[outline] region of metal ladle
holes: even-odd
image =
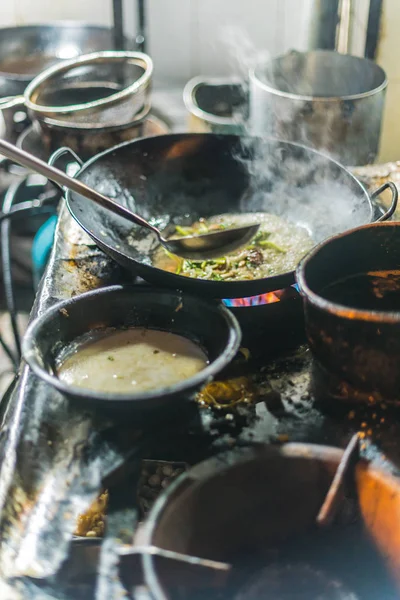
[[[0,139],[0,153],[17,163],[31,170],[44,176],[50,180],[73,191],[118,215],[140,226],[148,229],[154,233],[163,247],[171,253],[184,258],[202,260],[222,256],[246,244],[257,232],[260,224],[255,224],[233,228],[196,236],[189,236],[177,239],[165,239],[160,231],[141,217],[104,195],[94,190],[79,180],[70,177],[61,171],[4,140]]]

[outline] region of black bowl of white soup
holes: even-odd
[[[79,406],[116,410],[124,409],[146,411],[161,408],[190,399],[233,359],[240,345],[241,335],[239,326],[234,316],[221,304],[187,296],[177,292],[146,287],[114,286],[86,293],[55,305],[31,323],[23,340],[23,357],[36,375],[68,397],[79,401]]]

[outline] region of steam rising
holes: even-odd
[[[314,145],[308,136],[307,117],[307,102],[300,100],[296,103],[282,101],[278,96],[269,103],[269,111],[266,111],[265,97],[261,100],[249,83],[249,72],[261,73],[272,87],[294,93],[312,96],[312,88],[304,76],[296,75],[296,68],[291,78],[285,78],[284,70],[274,72],[266,67],[271,58],[267,51],[257,51],[245,33],[238,28],[226,27],[220,36],[232,59],[232,71],[241,76],[244,94],[250,97],[250,117],[244,110],[236,118],[244,134],[240,151],[234,157],[244,165],[250,176],[250,188],[242,199],[240,208],[244,212],[269,212],[277,214],[296,224],[306,227],[317,243],[330,236],[373,220],[371,211],[362,188],[350,180],[350,175],[330,162],[327,157],[335,159],[335,155],[326,151],[322,154],[284,143],[278,145],[271,140],[275,138],[295,140],[311,149]],[[320,143],[326,147],[342,133],[334,130],[337,115],[327,114],[321,125],[325,135]],[[298,53],[287,54],[289,63],[298,60]],[[253,135],[262,136],[264,142],[254,145]]]

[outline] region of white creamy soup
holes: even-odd
[[[167,332],[142,328],[131,328],[131,329],[108,332],[78,347],[75,353],[66,358],[58,367],[57,374],[67,384],[101,392],[128,394],[160,389],[177,383],[193,376],[207,366],[208,360],[202,349],[190,340],[182,336]]]

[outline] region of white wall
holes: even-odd
[[[314,0],[147,0],[149,28],[149,51],[155,62],[157,79],[182,82],[197,74],[221,74],[232,71],[232,53],[221,40],[226,29],[239,27],[245,31],[257,49],[265,49],[271,54],[277,54],[291,48],[305,49],[307,41],[307,22],[310,9]],[[107,25],[112,23],[112,0],[11,0],[0,0],[0,26],[47,22],[54,20],[72,19]],[[135,0],[125,0],[125,30],[132,35],[135,31]]]
[[[380,155],[379,159],[383,162],[400,160],[400,72],[399,49],[400,11],[400,4],[399,0],[384,0],[383,7],[383,16],[382,20],[380,41],[378,51],[377,62],[385,69],[389,82],[386,100],[386,106],[383,126]]]

